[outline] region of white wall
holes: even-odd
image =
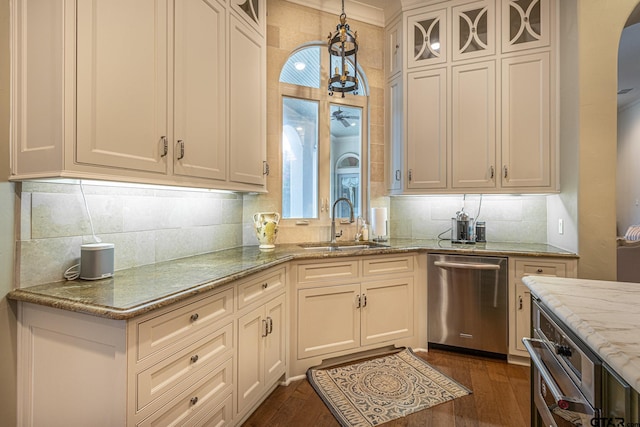
[[[578,253],[578,211],[579,143],[580,139],[579,128],[579,96],[577,0],[561,0],[560,5],[559,42],[560,92],[558,146],[560,164],[559,168],[560,194],[548,196],[547,242],[552,245],[573,252]],[[560,218],[563,222],[563,232],[561,235],[558,228]]]
[[[103,241],[115,244],[115,270],[170,260],[242,245],[242,196],[237,194],[212,192],[203,190],[176,189],[168,187],[109,185],[93,182],[84,185],[87,202],[96,233]],[[20,254],[18,273],[20,288],[62,280],[64,271],[79,261],[81,244],[92,242],[90,225],[78,183],[23,182],[21,186],[20,227],[18,239]]]
[[[617,165],[617,223],[618,235],[623,235],[630,225],[640,224],[640,102],[637,102],[618,112],[618,142]]]

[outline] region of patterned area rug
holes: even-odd
[[[471,393],[471,391],[438,371],[413,353],[412,349],[406,349],[394,354],[345,366],[326,369],[308,369],[307,374],[308,380],[342,426],[347,427],[375,426]]]

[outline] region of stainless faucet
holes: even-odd
[[[344,201],[348,204],[350,211],[350,223],[354,223],[354,210],[353,206],[351,202],[348,198],[342,197],[336,200],[333,205],[332,210],[331,233],[331,243],[336,243],[336,238],[342,236],[342,231],[338,234],[336,234],[335,227],[335,212],[336,206],[340,201]]]

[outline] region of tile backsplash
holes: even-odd
[[[450,238],[451,218],[464,206],[465,212],[475,219],[486,222],[487,241],[502,242],[547,243],[547,196],[541,195],[512,196],[508,195],[468,195],[464,198],[460,196],[413,196],[391,197],[389,221],[391,236],[397,238],[436,239],[440,234],[442,238]],[[481,212],[478,218],[478,208]]]
[[[150,264],[242,245],[242,195],[201,190],[146,186],[131,186],[85,182],[83,186],[95,233],[103,241],[115,244],[115,270]],[[90,223],[78,182],[60,183],[33,181],[22,183],[17,189],[20,198],[19,227],[17,242],[19,286],[24,287],[62,280],[64,271],[79,261],[81,244],[93,242]]]

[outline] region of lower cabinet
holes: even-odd
[[[426,331],[424,345],[419,338],[421,312],[426,305],[426,280],[418,255],[406,255],[378,256],[354,258],[342,258],[338,261],[300,262],[293,265],[292,293],[295,297],[292,307],[291,363],[290,374],[295,377],[304,374],[309,367],[317,365],[325,359],[335,357],[388,345],[411,346],[415,348],[426,345]],[[335,272],[341,272],[338,279]],[[424,283],[420,288],[416,283]]]
[[[286,320],[285,297],[283,293],[282,295],[273,299],[241,316],[238,320],[237,395],[237,413],[242,414],[260,399],[276,382],[285,373],[286,365],[286,343],[285,324]]]
[[[23,302],[19,303],[19,364],[18,369],[19,396],[18,426],[209,426],[238,425],[267,395],[286,372],[286,267],[280,266],[128,320],[115,320]]]
[[[527,286],[523,284],[522,278],[527,275],[539,275],[563,277],[577,277],[577,259],[509,257],[509,361],[516,363],[528,363],[529,356],[522,342],[522,337],[531,337],[531,319],[530,315],[531,301],[531,295]]]

